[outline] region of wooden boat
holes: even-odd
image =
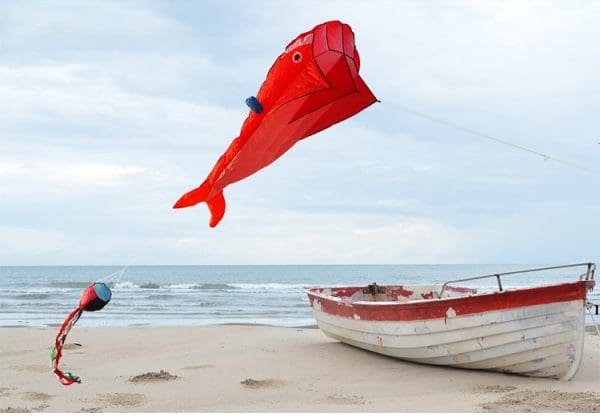
[[[585,263],[502,273],[451,281],[438,285],[409,286],[372,284],[365,287],[348,287],[314,288],[307,290],[313,314],[320,329],[327,335],[348,344],[385,355],[419,363],[504,372],[539,377],[545,377],[569,380],[575,375],[582,359],[585,329],[585,311],[586,293],[594,288],[595,264]],[[518,289],[503,289],[501,278],[507,275],[583,266],[587,268],[586,272],[571,282]],[[477,289],[458,286],[455,283],[495,277],[499,289],[481,293]]]

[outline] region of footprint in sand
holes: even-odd
[[[241,381],[240,380],[240,384],[244,385],[245,387],[253,389],[266,388],[273,388],[280,387],[285,385],[285,381],[278,380],[274,379],[256,380],[251,378],[248,378]]]
[[[351,396],[344,395],[334,394],[326,397],[325,402],[330,403],[342,405],[363,405],[369,402],[362,397],[357,395],[349,395]]]
[[[18,365],[12,366],[9,368],[20,372],[42,373],[46,373],[50,371],[50,365],[31,364],[29,365]]]
[[[109,394],[105,394],[97,395],[97,400],[105,407],[135,407],[142,404],[145,398],[144,394],[128,393],[113,393]]]
[[[472,391],[475,393],[504,393],[516,390],[518,388],[517,387],[510,385],[480,385],[482,386],[478,386]]]
[[[80,410],[81,413],[97,413],[101,411],[102,409],[99,407],[92,407],[88,408],[82,407]]]
[[[17,388],[15,387],[0,387],[0,397],[5,397],[9,396],[9,391],[15,390]]]
[[[598,412],[600,409],[600,395],[593,392],[572,392],[523,390],[508,393],[496,401],[481,404],[482,408],[487,411],[509,413],[532,412],[542,412],[546,413],[553,412],[586,413]]]
[[[159,382],[166,381],[174,380],[179,378],[178,376],[170,374],[169,372],[162,370],[159,372],[149,372],[142,374],[129,378],[129,381],[135,383]]]
[[[55,396],[41,392],[25,392],[21,394],[21,398],[27,401],[32,402],[39,402],[39,405],[35,407],[32,407],[30,411],[38,412],[48,408],[47,401]]]
[[[69,353],[71,354],[82,355],[86,354],[86,350],[82,347],[82,344],[78,343],[69,343],[64,345],[63,350],[64,350],[74,351]]]
[[[9,407],[2,409],[0,409],[0,412],[3,413],[30,413],[31,411],[32,410],[27,408],[11,407],[9,405]]]
[[[14,351],[0,351],[0,357],[7,357],[24,355],[30,352],[34,352],[31,350],[18,350]]]
[[[215,366],[211,364],[202,364],[200,365],[194,365],[186,366],[181,369],[185,370],[193,370],[211,368]]]
[[[22,394],[22,398],[28,401],[46,401],[54,397],[53,395],[45,394],[47,393],[37,392],[26,392]]]

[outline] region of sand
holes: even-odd
[[[439,412],[522,412],[529,411],[552,412],[591,412],[600,410],[600,337],[587,334],[584,360],[573,381],[560,381],[415,364],[383,356],[348,346],[328,338],[318,329],[281,328],[260,326],[209,326],[191,327],[75,328],[69,335],[61,368],[79,375],[84,382],[67,387],[60,385],[50,371],[49,352],[56,329],[24,328],[0,328],[0,412],[211,412],[215,411],[306,412]]]

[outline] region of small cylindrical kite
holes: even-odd
[[[80,317],[83,311],[96,311],[101,309],[111,300],[111,290],[103,283],[94,282],[86,288],[81,297],[78,307],[69,313],[62,325],[56,337],[50,356],[53,373],[63,385],[70,385],[74,383],[81,383],[81,379],[70,372],[63,372],[58,367],[62,354],[62,350],[68,333]]]

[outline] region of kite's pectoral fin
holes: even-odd
[[[262,113],[263,109],[262,105],[256,97],[252,96],[248,97],[245,101],[248,107],[253,111],[258,114]]]
[[[225,199],[222,190],[214,197],[211,200],[207,201],[207,205],[210,211],[211,215],[210,224],[209,222],[210,227],[216,227],[223,217],[225,213],[226,205]]]

